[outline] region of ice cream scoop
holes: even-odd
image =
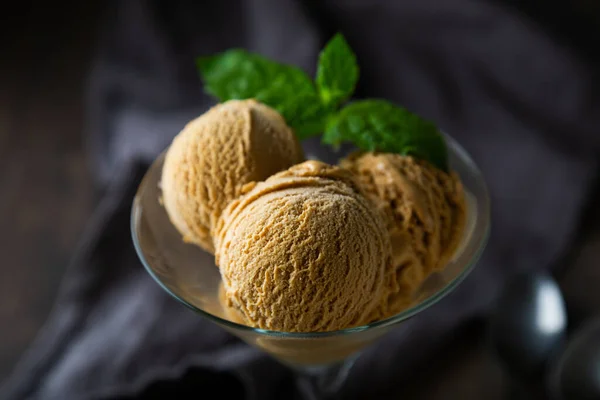
[[[337,330],[367,323],[373,309],[382,293],[384,273],[391,262],[391,249],[388,234],[382,217],[364,196],[359,194],[350,174],[346,170],[316,161],[307,161],[275,175],[263,182],[246,187],[247,193],[231,203],[223,213],[215,232],[215,254],[223,279],[225,307],[233,307],[248,325],[265,329],[292,332],[313,332]]]
[[[466,221],[466,210],[463,187],[458,176],[453,172],[447,173],[436,168],[426,162],[412,157],[389,153],[356,153],[341,161],[340,165],[353,173],[362,191],[384,215],[391,240],[393,256],[393,265],[391,270],[387,271],[386,286],[390,296],[380,303],[379,317],[391,316],[410,304],[410,293],[414,293],[426,278],[433,272],[443,269],[453,255],[461,241]]]
[[[187,242],[194,243],[212,253],[214,249],[211,231],[222,211],[231,201],[239,196],[244,185],[253,181],[259,181],[304,160],[303,152],[293,132],[276,111],[254,100],[231,100],[214,107],[196,119],[188,123],[174,139],[166,154],[161,181],[164,206],[171,221]]]

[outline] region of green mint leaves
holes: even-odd
[[[397,153],[403,155],[411,155],[429,162],[442,170],[446,170],[448,161],[446,142],[434,124],[404,109],[384,100],[370,99],[351,103],[345,107],[334,117],[329,120],[322,141],[335,147],[344,142],[350,142],[362,150]]]
[[[299,68],[275,62],[259,55],[240,49],[232,49],[216,55],[198,58],[197,66],[205,85],[205,91],[223,102],[228,100],[253,98],[276,109],[293,129],[301,140],[321,133],[323,142],[335,147],[347,141],[365,151],[389,152],[414,156],[428,161],[442,170],[447,170],[447,150],[445,141],[435,125],[404,109],[384,100],[370,99],[344,104],[353,94],[359,75],[359,69],[355,54],[341,34],[336,34],[327,44],[320,54],[315,81]]]
[[[223,101],[231,99],[240,99],[252,97],[266,93],[279,93],[283,95],[307,91],[315,91],[312,81],[303,71],[296,67],[278,64],[265,58],[240,49],[233,49],[218,55],[197,59],[197,65],[205,81],[205,90]]]

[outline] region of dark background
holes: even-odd
[[[9,11],[4,10],[0,27],[0,190],[0,250],[3,257],[0,275],[0,382],[5,378],[47,317],[72,252],[94,207],[97,197],[89,173],[83,136],[85,116],[84,97],[87,71],[92,61],[95,34],[104,10],[102,2],[64,2],[32,2]],[[404,394],[410,398],[448,398],[449,392],[456,398],[479,398],[483,395],[501,396],[506,378],[486,351],[484,338],[485,324],[482,320],[456,335],[455,344],[440,355],[424,386],[418,382]],[[555,39],[574,49],[582,59],[600,66],[600,54],[596,50],[600,32],[600,2],[593,0],[566,1],[496,1],[519,8],[526,17],[534,19]],[[575,322],[600,310],[600,217],[600,212],[593,212],[600,196],[594,196],[584,218],[579,243],[564,262],[559,277]]]

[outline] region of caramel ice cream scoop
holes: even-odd
[[[384,273],[391,262],[391,249],[388,234],[383,219],[366,198],[359,194],[348,171],[316,161],[307,161],[275,175],[263,182],[245,187],[248,193],[231,203],[223,213],[215,232],[216,260],[222,274],[224,293],[222,297],[226,307],[232,307],[247,325],[265,329],[292,332],[313,332],[337,330],[366,323],[382,293]]]
[[[389,293],[388,299],[380,304],[380,317],[391,316],[410,304],[409,294],[413,293],[432,272],[442,270],[453,256],[462,239],[466,221],[466,207],[463,187],[457,174],[444,172],[423,161],[407,156],[397,154],[368,152],[354,154],[341,161],[340,165],[353,173],[362,191],[385,216],[392,245],[393,259],[392,269],[387,271],[386,286]]]
[[[275,110],[254,100],[231,100],[214,107],[196,119],[188,123],[174,139],[166,154],[161,179],[164,206],[171,221],[183,237],[184,241],[194,243],[213,254],[214,250],[211,230],[228,203],[239,196],[244,185],[253,181],[261,181],[276,173],[302,161],[304,157],[301,147],[294,134]]]

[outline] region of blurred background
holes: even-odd
[[[0,58],[0,214],[0,246],[3,266],[0,270],[0,381],[7,377],[12,368],[34,338],[47,317],[63,276],[86,223],[99,198],[91,178],[84,140],[85,112],[84,102],[86,77],[90,67],[98,26],[105,11],[104,2],[59,1],[49,2],[18,2],[12,12],[4,11],[0,25],[2,54]],[[457,398],[477,398],[478,394],[493,393],[504,386],[506,379],[484,350],[483,326],[475,325],[458,334],[452,345],[438,358],[439,362],[429,372],[433,382],[425,387],[416,382],[406,398],[439,398],[444,393],[457,393]],[[550,2],[539,0],[496,0],[504,6],[513,7],[526,18],[541,26],[544,32],[576,53],[578,58],[600,70],[600,54],[597,49],[600,32],[600,2],[589,0]],[[584,214],[576,245],[569,253],[559,277],[575,321],[595,313],[600,307],[600,219],[598,191],[594,189],[594,196]]]
[[[84,115],[84,86],[89,67],[99,17],[103,11],[101,2],[58,2],[50,4],[39,1],[16,5],[13,12],[4,12],[0,29],[3,53],[0,62],[0,180],[3,189],[0,204],[0,223],[7,228],[1,235],[0,244],[5,259],[0,278],[0,377],[5,378],[20,355],[34,337],[50,311],[63,274],[85,224],[95,204],[95,200],[83,143]]]

